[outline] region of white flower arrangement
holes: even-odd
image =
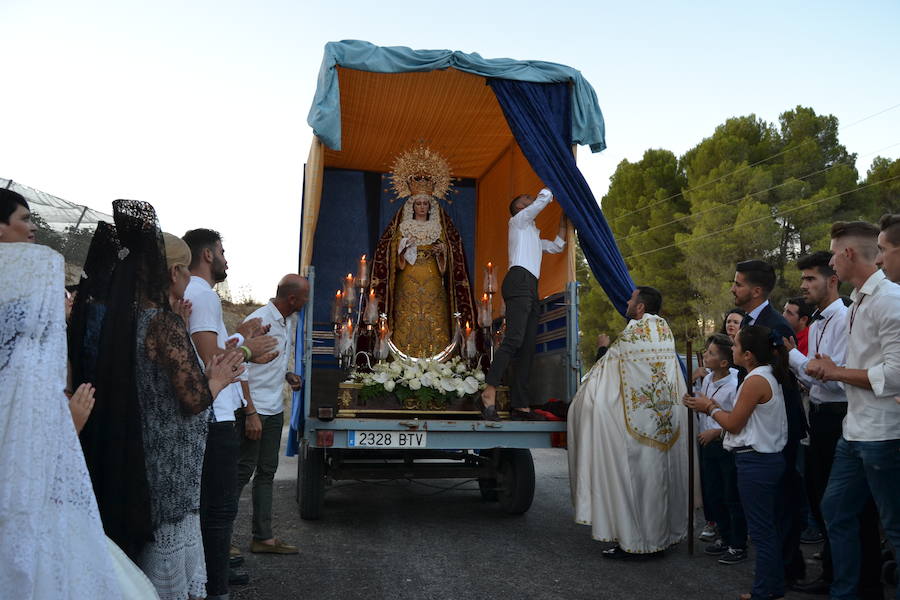
[[[373,366],[370,372],[353,372],[346,383],[358,383],[363,385],[363,395],[374,395],[384,392],[396,394],[402,401],[412,397],[424,401],[443,400],[446,404],[453,395],[460,397],[477,393],[485,387],[485,374],[478,365],[472,370],[464,359],[456,357],[444,363],[430,360],[411,361],[398,358],[390,362],[381,362]]]

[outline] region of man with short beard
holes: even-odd
[[[838,600],[856,598],[861,566],[859,515],[869,498],[874,498],[886,536],[895,548],[900,548],[900,405],[893,400],[900,392],[900,286],[892,282],[877,267],[879,228],[866,222],[838,222],[833,225],[831,232],[832,267],[840,279],[854,285],[849,321],[846,366],[840,366],[829,356],[820,354],[806,366],[807,373],[825,382],[843,382],[848,402],[847,415],[843,423],[843,433],[836,446],[833,466],[821,506],[831,544],[834,579],[830,589],[831,599]],[[900,599],[900,587],[895,597]]]
[[[245,583],[249,580],[245,573],[229,578],[229,553],[233,522],[238,509],[237,486],[240,439],[235,427],[236,411],[243,410],[247,416],[245,427],[257,437],[262,428],[251,401],[244,405],[240,384],[233,383],[219,393],[212,406],[201,480],[200,518],[207,572],[207,600],[228,600],[228,583]],[[221,301],[212,286],[226,279],[228,269],[220,234],[210,229],[195,229],[185,233],[183,238],[190,248],[192,257],[190,268],[192,276],[183,297],[192,304],[188,327],[192,341],[202,364],[208,364],[212,357],[224,351],[229,339],[223,320]],[[265,362],[273,359],[277,353],[271,352],[277,342],[269,336],[259,335],[260,323],[256,320],[245,324],[238,330],[238,344],[248,361]]]
[[[844,364],[847,350],[847,326],[850,312],[840,298],[838,277],[829,264],[833,255],[826,251],[818,251],[797,260],[797,267],[801,272],[801,292],[806,302],[817,307],[819,318],[809,327],[808,352],[804,354],[786,338],[785,343],[790,350],[790,364],[792,372],[809,390],[809,444],[805,454],[806,487],[812,513],[818,522],[823,523],[820,505],[826,488],[834,459],[835,447],[841,435],[842,423],[847,411],[847,399],[843,387],[836,382],[825,382],[806,375],[806,365],[819,354],[829,355],[838,364]],[[860,517],[861,541],[864,556],[859,591],[861,600],[881,599],[883,595],[880,579],[880,542],[877,511],[873,502],[869,502]],[[822,552],[822,574],[815,580],[797,586],[798,591],[827,595],[833,574],[830,543],[826,535]]]

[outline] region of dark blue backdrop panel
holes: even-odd
[[[566,214],[574,222],[582,249],[595,276],[618,311],[624,315],[627,302],[634,288],[634,284],[602,212],[585,179],[578,169],[571,148],[570,134],[571,110],[569,85],[565,83],[542,84],[491,78],[489,81],[518,145],[536,173],[553,192]]]
[[[451,204],[441,199],[440,203],[459,231],[463,244],[470,276],[473,279],[476,209],[476,194],[475,179],[462,179],[454,182],[454,191],[450,194]],[[389,177],[386,173],[382,176],[381,197],[381,212],[378,231],[380,236],[396,213],[402,208],[403,204],[395,198],[394,194],[391,190]]]
[[[377,195],[373,197],[367,192],[365,172],[335,169],[325,169],[321,203],[313,247],[312,263],[316,270],[316,291],[314,301],[313,321],[317,323],[330,323],[332,301],[336,290],[341,289],[343,277],[349,272],[356,273],[359,257],[365,253],[371,255],[372,240],[369,225],[373,216],[377,217]]]

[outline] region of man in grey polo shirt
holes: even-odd
[[[246,429],[245,422],[250,415],[238,415],[238,429],[242,432],[238,476],[238,496],[252,477],[252,502],[253,512],[251,553],[297,554],[298,548],[274,537],[272,530],[272,496],[274,475],[277,469],[284,418],[283,394],[285,380],[295,392],[301,388],[300,378],[287,370],[294,339],[295,315],[306,303],[309,295],[309,282],[297,274],[287,274],[280,280],[274,298],[246,318],[259,318],[264,326],[269,326],[268,335],[276,339],[279,353],[275,360],[265,364],[249,364],[247,381],[242,382],[244,396],[252,401],[261,424],[261,430]]]

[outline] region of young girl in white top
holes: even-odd
[[[787,354],[780,336],[763,326],[750,326],[741,330],[735,338],[733,350],[734,364],[746,369],[747,375],[739,389],[733,411],[724,410],[715,400],[704,395],[685,396],[684,403],[693,410],[707,414],[726,431],[723,446],[735,453],[738,487],[750,535],[756,547],[755,578],[751,594],[742,594],[741,600],[754,600],[782,598],[784,594],[784,569],[780,542],[776,527],[776,503],[778,483],[786,467],[781,452],[787,440],[787,421],[781,384],[789,378]]]

